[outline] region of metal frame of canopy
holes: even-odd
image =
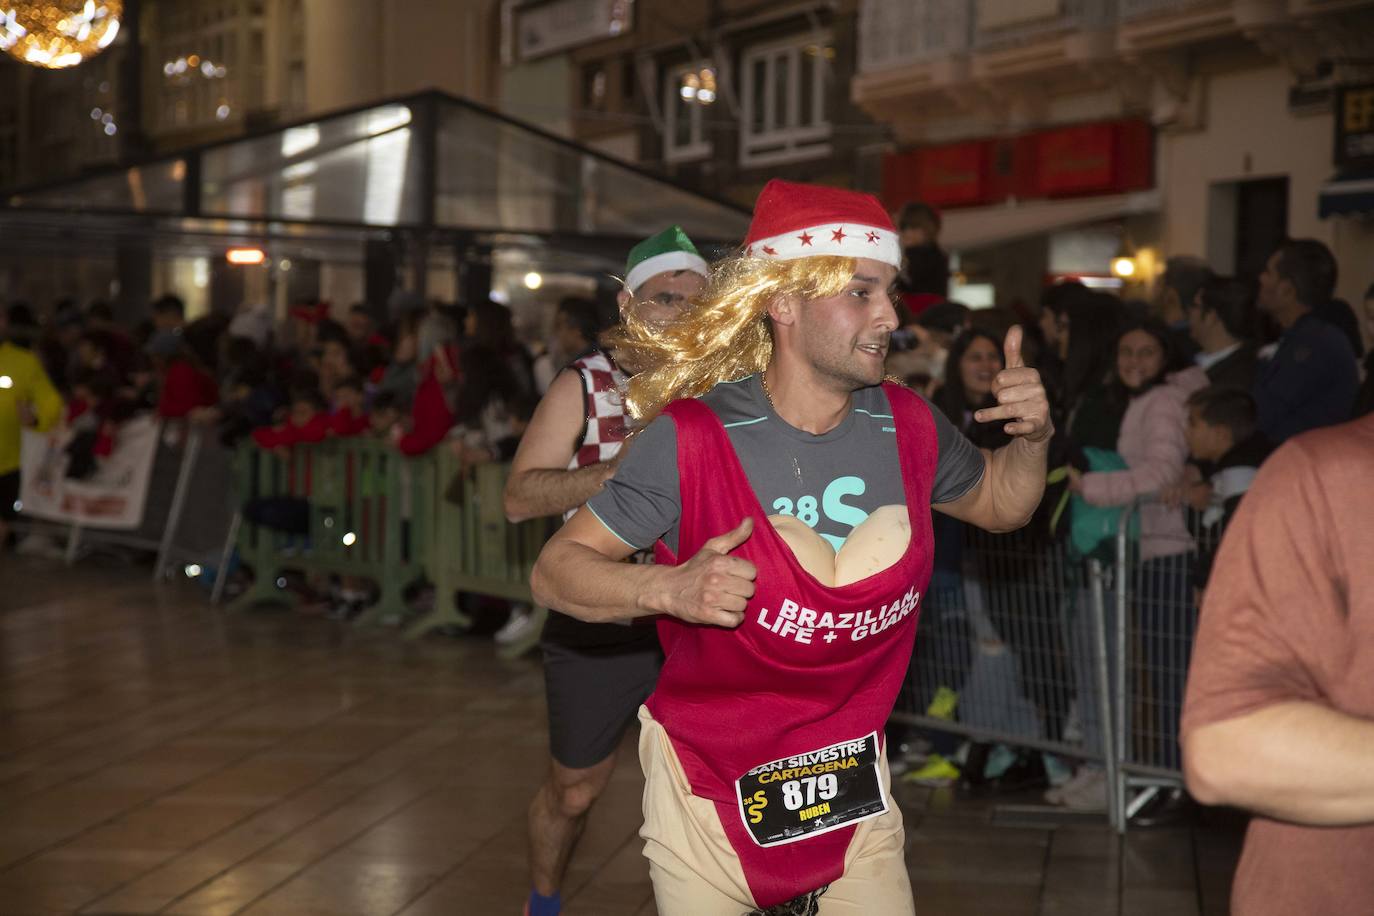
[[[422,296],[433,252],[453,251],[455,264],[490,262],[493,249],[519,246],[582,270],[613,271],[633,243],[671,222],[682,222],[704,246],[720,251],[739,241],[748,222],[749,211],[728,201],[691,191],[635,166],[467,100],[434,89],[331,112],[63,180],[14,189],[0,195],[0,231],[6,239],[5,253],[107,256],[121,248],[156,246],[204,253],[235,244],[272,243],[280,250],[314,252],[344,261],[362,262],[369,243],[389,245],[414,274],[413,292]],[[392,180],[397,187],[391,213],[356,212],[349,217],[321,216],[284,204],[290,169],[320,171],[323,194],[361,199],[367,192],[344,175],[367,144],[396,135],[406,130],[401,160],[367,161],[368,179]],[[477,151],[478,168],[454,167],[452,153]],[[481,295],[477,287],[464,285],[465,295]],[[530,207],[502,196],[535,200]],[[543,218],[519,219],[543,208]],[[400,173],[385,171],[399,162]],[[498,186],[484,184],[493,175]]]

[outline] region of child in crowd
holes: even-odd
[[[331,322],[321,326],[318,359],[313,361],[319,376],[320,387],[326,398],[333,399],[338,387],[346,381],[355,377],[358,373],[351,348],[345,333],[335,324]]]
[[[73,479],[86,479],[96,471],[99,459],[107,458],[113,452],[115,425],[112,415],[115,394],[109,376],[95,369],[81,368],[70,376],[71,396],[68,402],[65,423],[74,435],[66,447],[68,458],[66,477]]]
[[[1255,401],[1249,393],[1238,389],[1209,387],[1196,392],[1189,397],[1186,436],[1192,461],[1209,469],[1207,480],[1201,480],[1201,472],[1189,471],[1195,478],[1184,495],[1191,508],[1202,513],[1203,535],[1200,539],[1194,584],[1200,590],[1205,587],[1215,552],[1225,529],[1271,447],[1258,430]]]
[[[368,418],[371,436],[388,440],[392,434],[392,430],[400,424],[404,418],[399,399],[395,391],[381,390],[374,394]]]
[[[362,435],[371,431],[371,422],[364,410],[364,395],[362,381],[357,376],[350,376],[339,381],[335,386],[333,400],[333,408],[329,415],[329,429],[333,436],[343,438]]]
[[[233,447],[243,438],[259,427],[270,426],[282,397],[270,376],[268,363],[252,342],[245,338],[232,338],[227,349],[227,369],[221,382],[219,435],[221,442],[228,447]]]
[[[302,443],[315,443],[323,441],[330,431],[330,417],[325,408],[324,400],[317,389],[303,386],[293,388],[290,401],[289,412],[284,422],[275,426],[258,428],[253,431],[252,438],[259,447],[282,454],[287,453],[291,445]]]

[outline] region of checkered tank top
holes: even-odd
[[[571,363],[570,367],[578,372],[582,380],[585,422],[581,438],[568,466],[571,470],[611,460],[618,452],[626,437],[629,420],[625,411],[623,393],[628,377],[606,352],[596,349]]]

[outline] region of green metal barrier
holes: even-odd
[[[455,593],[465,592],[532,604],[529,583],[530,571],[553,527],[553,519],[540,519],[513,525],[505,520],[502,494],[510,466],[493,464],[464,469],[449,450],[440,448],[418,458],[405,458],[385,441],[357,438],[296,447],[286,459],[247,444],[236,455],[237,493],[241,501],[292,498],[308,501],[308,535],[293,535],[245,521],[236,530],[241,560],[255,570],[253,584],[229,606],[237,610],[259,603],[293,603],[296,597],[277,583],[282,571],[289,568],[365,578],[378,583],[381,598],[356,618],[355,625],[365,626],[385,617],[403,617],[407,612],[402,590],[423,578],[434,585],[434,607],[407,626],[403,635],[412,640],[440,627],[470,628],[473,620],[456,605]],[[521,655],[531,644],[506,647],[503,654]],[[544,609],[536,609],[535,639],[542,628]]]
[[[538,519],[516,524],[509,523],[504,516],[503,492],[510,465],[489,464],[463,469],[453,453],[441,449],[434,452],[437,479],[444,488],[443,497],[436,503],[433,526],[435,546],[428,563],[436,594],[435,608],[406,629],[406,638],[416,638],[439,626],[470,626],[471,620],[447,598],[457,591],[493,596],[533,604],[529,587],[530,573],[542,547],[552,531],[552,519]],[[535,609],[539,617],[532,632],[541,631],[544,609]],[[529,646],[513,646],[507,654],[520,654]]]
[[[239,609],[261,602],[292,603],[295,597],[278,585],[279,573],[287,568],[362,577],[378,583],[380,599],[355,620],[356,625],[366,625],[383,616],[405,614],[404,587],[427,576],[425,561],[432,551],[435,495],[435,465],[431,456],[407,459],[384,441],[360,438],[335,440],[293,449],[286,459],[248,445],[240,449],[237,463],[238,493],[247,500],[294,498],[308,501],[308,534],[291,534],[248,523],[239,527],[239,548],[242,561],[254,568],[254,584],[230,606]]]

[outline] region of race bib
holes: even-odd
[[[876,731],[863,738],[839,743],[757,766],[736,781],[741,818],[755,844],[766,847],[789,843],[884,814],[889,808],[878,770],[878,744]]]

